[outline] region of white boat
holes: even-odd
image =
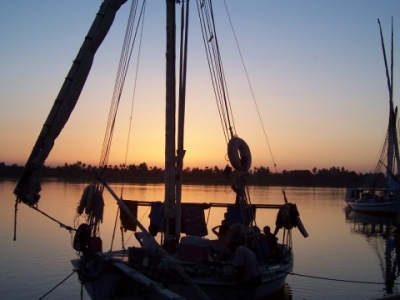
[[[224,202],[196,203],[182,199],[182,174],[185,151],[183,141],[184,133],[187,33],[189,1],[166,0],[166,28],[167,32],[166,55],[165,198],[159,201],[125,200],[116,195],[103,178],[107,168],[110,135],[106,135],[100,167],[93,169],[94,181],[85,188],[76,212],[87,221],[67,230],[76,231],[73,246],[80,258],[71,260],[80,281],[92,299],[236,299],[246,284],[249,292],[255,291],[257,299],[277,292],[284,286],[286,278],[293,268],[292,227],[298,227],[305,238],[308,234],[302,224],[295,204],[288,202],[284,193],[280,203],[267,205],[251,205],[246,179],[251,166],[251,152],[245,141],[237,136],[235,126],[231,122],[231,111],[226,97],[227,89],[220,57],[215,26],[209,17],[214,15],[210,1],[197,1],[197,7],[203,31],[205,46],[208,51],[209,65],[217,95],[221,97],[220,115],[224,116],[226,124],[225,133],[229,163],[224,172],[227,178],[227,185],[235,191],[231,204]],[[97,49],[106,35],[117,12],[127,0],[105,0],[101,6],[54,104],[29,158],[14,192],[17,197],[16,204],[24,203],[38,210],[40,186],[39,173],[55,141],[73,110],[86,80]],[[225,245],[232,246],[238,242],[250,257],[255,259],[255,276],[249,280],[238,281],[240,266],[234,253],[229,253],[225,259],[220,248],[215,247],[216,242],[206,238],[208,232],[204,210],[214,206],[227,208],[226,223],[229,227]],[[107,191],[114,197],[121,212],[121,227],[126,230],[134,230],[140,245],[103,252],[99,228],[103,218],[103,191]],[[277,209],[276,232],[281,234],[275,250],[267,247],[257,226],[256,209]],[[175,48],[176,6],[181,8],[182,31],[180,51],[179,82],[176,78]],[[140,20],[146,2],[133,0],[129,28],[134,31],[140,24],[131,20]],[[150,225],[152,234],[138,221],[135,206],[151,206]],[[108,122],[111,126],[107,132],[112,132],[115,118],[111,113]],[[154,237],[157,233],[163,236],[159,245]],[[120,56],[131,57],[126,52]],[[143,131],[149,125],[144,124]]]
[[[398,124],[398,112],[393,103],[393,19],[392,23],[391,67],[389,71],[383,37],[380,21],[378,21],[380,29],[382,49],[385,63],[388,88],[389,92],[389,114],[388,127],[385,141],[380,158],[374,172],[370,174],[365,186],[356,188],[348,188],[345,197],[345,202],[349,204],[354,211],[381,214],[395,214],[399,211],[400,195],[400,174],[399,170],[400,162],[399,149]]]
[[[354,197],[350,197],[346,198],[348,204],[354,211],[367,213],[378,214],[383,214],[392,215],[397,214],[400,208],[399,205],[399,191],[390,191],[386,189],[367,189],[359,188],[357,189],[348,189],[348,191],[356,193],[360,193],[361,197],[360,198]]]

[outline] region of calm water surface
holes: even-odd
[[[308,238],[304,239],[296,228],[293,232],[293,244],[295,256],[294,275],[288,275],[286,290],[276,299],[368,299],[386,294],[384,280],[391,274],[397,273],[397,241],[394,237],[387,241],[379,232],[382,228],[377,226],[371,228],[364,219],[364,225],[354,221],[354,212],[346,212],[343,200],[344,189],[332,188],[297,188],[284,188],[289,201],[297,204],[301,218],[309,234]],[[69,261],[77,255],[71,246],[71,234],[54,222],[25,205],[19,205],[17,220],[17,240],[13,242],[14,230],[14,200],[13,191],[16,182],[0,181],[0,199],[2,206],[0,213],[0,299],[39,299],[73,272]],[[59,182],[48,182],[43,184],[42,197],[39,203],[39,208],[66,225],[73,226],[75,221],[75,209],[85,185]],[[189,198],[193,201],[216,202],[230,202],[235,198],[229,188],[218,186],[187,186],[183,192],[184,198]],[[163,185],[126,185],[121,192],[121,185],[113,185],[114,190],[125,199],[146,200],[163,200]],[[116,205],[113,199],[106,192],[105,197],[106,212],[101,232],[104,250],[121,248],[121,237],[117,232],[113,247],[109,242],[115,221]],[[81,287],[75,274],[43,299],[81,299]],[[281,188],[253,187],[250,190],[252,203],[283,203]],[[277,211],[259,211],[257,217],[259,227],[274,224]],[[218,225],[224,210],[214,207],[206,217],[210,225]],[[147,227],[149,211],[145,207],[137,213],[139,218]],[[128,234],[124,238],[128,246],[136,243],[132,235]],[[398,293],[397,279],[392,290]],[[84,291],[82,299],[90,299]]]

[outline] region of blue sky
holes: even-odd
[[[258,0],[246,1],[226,0],[231,18],[271,148],[278,170],[325,168],[335,166],[362,172],[373,170],[384,140],[388,113],[388,94],[377,19],[381,19],[387,50],[390,50],[390,21],[394,18],[395,59],[394,70],[394,103],[399,105],[399,89],[396,83],[399,77],[400,21],[400,1],[276,1]],[[29,154],[75,56],[100,6],[100,1],[20,1],[0,2],[0,144],[0,161],[23,164]],[[76,108],[46,163],[54,165],[79,161],[94,164],[98,162],[130,3],[122,7],[110,32],[96,55],[91,74]],[[147,162],[151,166],[163,166],[164,71],[165,1],[148,1],[139,73],[137,94],[134,106],[139,112],[133,115],[132,139],[139,142],[130,146],[129,161],[133,163]],[[185,165],[191,167],[222,166],[226,164],[226,147],[211,88],[199,29],[195,2],[191,1],[191,32],[189,52],[186,156]],[[222,0],[214,2],[219,41],[238,135],[248,142],[253,154],[253,165],[274,168],[234,41]],[[121,108],[122,121],[117,125],[123,133],[114,140],[122,145],[112,150],[110,164],[123,163],[132,89],[128,89],[125,108]],[[128,78],[129,86],[133,79],[131,74]]]

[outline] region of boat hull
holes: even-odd
[[[164,283],[158,282],[144,276],[142,272],[137,271],[122,260],[113,258],[108,258],[102,254],[107,261],[105,267],[100,276],[86,280],[79,278],[91,299],[95,300],[118,299],[122,300],[131,299],[152,299],[156,300],[161,299],[188,299],[192,300],[203,299],[193,286],[183,281]],[[192,276],[192,280],[210,300],[229,299],[236,299],[238,296],[237,275],[232,273],[227,275]],[[261,267],[262,281],[257,290],[256,295],[256,299],[260,299],[280,291],[284,286],[287,275],[292,271],[293,265],[293,261],[289,259],[278,264],[269,264]],[[72,262],[80,275],[79,268],[81,263],[78,259]]]
[[[350,188],[346,190],[345,201],[354,211],[372,214],[381,214],[396,215],[400,208],[400,194],[398,190],[381,189],[363,188]]]
[[[198,284],[199,286],[209,298],[210,300],[231,299],[238,299],[238,289],[234,285],[221,287],[222,286]],[[262,299],[282,289],[285,283],[286,275],[269,281],[263,282],[258,288],[256,294],[256,299]],[[171,290],[184,297],[184,299],[197,300],[201,300],[202,298],[196,295],[191,288],[187,285],[179,285],[170,287]]]
[[[351,206],[353,210],[360,212],[378,214],[383,214],[394,215],[398,213],[400,207],[399,206],[399,202],[390,202],[378,203],[356,202],[351,202],[351,201],[347,203]]]

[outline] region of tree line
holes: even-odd
[[[255,167],[246,174],[246,181],[249,185],[272,186],[303,186],[326,187],[342,187],[363,186],[367,181],[376,182],[377,187],[383,187],[385,178],[384,173],[372,174],[370,173],[364,174],[346,170],[344,167],[335,167],[319,169],[315,167],[311,170],[293,170],[289,171],[285,170],[280,173],[273,172],[267,167]],[[160,183],[164,182],[164,169],[156,167],[150,167],[145,163],[140,164],[120,165],[108,165],[104,174],[105,180],[109,182],[140,183]],[[55,167],[43,166],[41,172],[42,179],[56,179],[68,181],[90,181],[94,176],[94,172],[100,171],[97,167],[78,161],[73,164],[64,163],[64,165]],[[191,184],[210,184],[217,185],[224,184],[229,184],[224,169],[214,166],[215,167],[195,168],[185,168],[182,174],[183,182]],[[6,165],[3,161],[0,164],[0,178],[5,179],[18,179],[25,167],[16,164]]]

